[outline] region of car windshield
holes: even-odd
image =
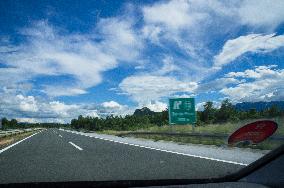
[[[222,177],[236,172],[257,160],[284,143],[284,1],[248,0],[231,1],[175,0],[144,1],[66,0],[53,0],[47,1],[27,0],[23,1],[3,0],[0,4],[0,178],[0,184],[32,182],[108,181],[117,180],[197,179]]]

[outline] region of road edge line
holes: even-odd
[[[39,132],[33,134],[15,143],[4,148],[0,150],[0,154],[5,151],[20,143],[26,140],[39,133],[43,131],[39,131]]]
[[[249,164],[238,162],[226,160],[209,157],[202,156],[191,154],[184,153],[173,151],[168,150],[164,149],[156,148],[148,146],[146,146],[135,144],[125,142],[117,141],[100,137],[94,136],[85,135],[85,134],[78,132],[68,130],[60,129],[58,130],[65,131],[71,133],[76,134],[93,138],[98,139],[99,139],[116,143],[124,144],[126,145],[138,147],[153,150],[160,151],[174,154],[186,156],[203,159],[215,161],[232,164],[244,166],[248,166]]]

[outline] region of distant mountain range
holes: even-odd
[[[257,111],[261,111],[269,108],[274,105],[278,107],[279,109],[284,110],[284,101],[272,101],[270,102],[246,102],[238,103],[235,105],[235,109],[241,111],[247,111],[251,109],[256,109]]]
[[[140,109],[136,109],[133,115],[142,116],[147,115],[151,115],[155,114],[155,112],[150,110],[149,108],[145,107],[144,107]]]

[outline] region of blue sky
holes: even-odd
[[[205,101],[213,101],[217,108],[223,99],[228,98],[234,103],[246,101],[271,101],[284,99],[284,1],[247,0],[230,2],[224,1],[122,1],[0,1],[0,116],[31,122],[67,122],[79,115],[102,116],[109,114],[120,115],[131,114],[137,108],[146,106],[155,111],[160,111],[166,108],[169,97],[195,97],[197,102],[196,108],[201,109]]]

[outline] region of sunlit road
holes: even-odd
[[[225,175],[244,167],[240,165],[203,159],[144,148],[88,137],[56,129],[48,129],[37,134],[14,146],[0,153],[0,183],[30,182],[67,181],[87,181],[117,180],[174,179],[214,177]]]

